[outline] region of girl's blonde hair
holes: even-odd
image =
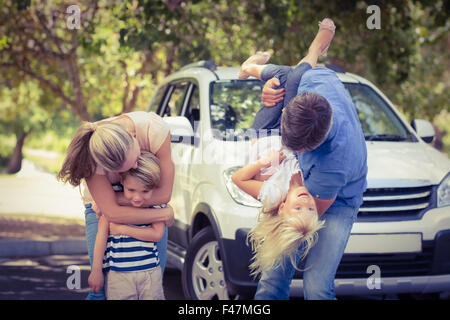
[[[160,163],[158,158],[153,154],[149,152],[142,150],[137,162],[137,168],[133,168],[127,171],[120,174],[122,181],[128,176],[131,176],[136,178],[147,188],[151,190],[157,187],[160,181]]]
[[[304,259],[317,240],[317,231],[323,227],[324,221],[318,220],[317,211],[307,223],[302,219],[300,215],[287,217],[278,214],[278,206],[268,210],[263,208],[259,215],[257,225],[249,232],[246,242],[250,242],[253,253],[254,251],[253,261],[250,266],[251,274],[255,277],[263,271],[280,266],[284,267],[285,262],[288,261],[297,269],[296,255],[301,243],[305,248],[300,259]]]
[[[98,123],[85,122],[80,126],[75,135],[68,148],[67,154],[57,178],[64,182],[68,182],[74,186],[78,186],[82,179],[90,178],[95,172],[97,165],[108,171],[114,171],[120,169],[125,161],[128,153],[133,147],[133,138],[127,131],[117,124],[109,122],[102,122]]]

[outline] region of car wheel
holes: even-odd
[[[218,242],[211,227],[208,227],[203,229],[195,235],[188,249],[184,265],[182,276],[182,281],[184,294],[187,299],[196,300],[227,300],[230,298],[228,292],[223,269],[223,261],[222,263]]]

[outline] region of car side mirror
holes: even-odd
[[[191,139],[195,135],[191,124],[187,118],[182,116],[175,116],[173,117],[164,117],[163,120],[169,125],[171,136],[171,142],[177,143],[186,142],[191,143]]]
[[[417,133],[422,140],[423,140],[427,143],[431,143],[433,140],[435,135],[435,131],[432,125],[429,121],[421,119],[414,119],[411,121],[411,125]]]

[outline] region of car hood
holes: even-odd
[[[444,155],[427,144],[420,142],[394,142],[372,141],[367,143],[368,159],[368,188],[403,187],[412,187],[434,185],[438,185],[450,170],[450,160]],[[231,155],[240,155],[238,161],[232,162],[227,161],[223,168],[224,169],[234,165],[242,166],[249,162],[248,156],[249,142],[233,142],[223,143],[223,142],[213,148],[215,156],[224,159]]]
[[[439,184],[441,181],[450,170],[450,160],[435,149],[423,143],[403,142],[367,142],[368,158],[368,188],[386,187],[386,185],[393,187],[403,187]]]

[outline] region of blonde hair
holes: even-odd
[[[250,266],[251,274],[255,277],[265,270],[282,266],[283,268],[288,257],[290,262],[297,269],[296,255],[301,243],[306,246],[300,259],[304,259],[317,240],[317,231],[323,227],[324,221],[319,220],[317,213],[313,215],[309,222],[305,222],[300,215],[287,217],[278,214],[279,205],[269,210],[263,208],[259,215],[257,224],[248,234],[247,241],[251,246],[254,255]]]
[[[137,162],[137,168],[133,168],[127,171],[119,174],[123,182],[127,176],[131,176],[139,179],[142,184],[147,188],[151,190],[157,187],[160,181],[160,163],[158,158],[153,154],[149,152],[142,150]]]
[[[74,186],[78,186],[82,179],[90,178],[95,172],[97,164],[108,171],[114,171],[120,169],[126,160],[126,156],[133,146],[133,138],[127,131],[117,124],[109,122],[102,122],[98,123],[85,122],[80,126],[75,135],[68,148],[67,154],[57,178],[64,182],[68,182]]]

